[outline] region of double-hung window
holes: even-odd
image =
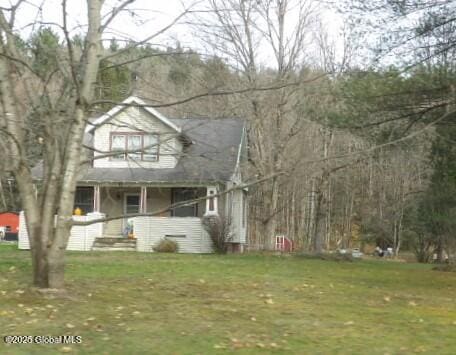
[[[143,141],[144,139],[143,145],[144,149],[143,154],[143,160],[148,161],[158,161],[158,156],[159,146],[158,135],[152,134],[148,134],[143,136]]]
[[[141,160],[142,152],[142,136],[140,135],[129,135],[127,136],[128,148],[128,152],[129,150],[128,157],[130,159],[137,160]]]
[[[111,156],[113,160],[125,160],[126,141],[127,135],[113,134],[112,136],[111,147],[111,151],[114,152],[119,151],[123,153],[121,154]]]
[[[119,153],[112,156],[112,160],[123,160],[128,159],[140,161],[140,160],[147,161],[158,161],[159,155],[159,140],[157,134],[152,134],[136,133],[113,133],[111,137],[111,152],[114,152],[118,151]]]

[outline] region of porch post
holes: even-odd
[[[94,185],[94,191],[93,208],[93,212],[100,212],[100,186],[98,185]]]
[[[214,197],[217,193],[217,187],[215,186],[208,186],[207,189],[206,208],[205,215],[218,215],[218,198]]]
[[[147,211],[147,187],[143,186],[141,187],[140,200],[140,213],[146,213]]]

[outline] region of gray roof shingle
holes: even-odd
[[[222,119],[171,119],[172,122],[182,128],[183,135],[192,142],[184,151],[176,167],[172,169],[155,169],[141,167],[123,168],[97,168],[89,167],[78,180],[81,182],[132,183],[141,183],[174,184],[178,183],[195,184],[211,182],[228,181],[234,172],[239,147],[241,140],[244,124],[244,120],[231,118]]]

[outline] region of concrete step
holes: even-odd
[[[99,247],[93,246],[92,249],[92,251],[136,251],[136,248],[132,248],[112,247]]]
[[[95,241],[98,242],[105,244],[120,243],[126,243],[124,244],[132,243],[136,243],[136,239],[123,238],[103,237],[101,238],[96,238]]]
[[[92,250],[107,251],[136,251],[136,240],[122,237],[116,237],[110,236],[106,237],[96,238],[93,245]]]

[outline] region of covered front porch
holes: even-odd
[[[67,247],[68,250],[124,250],[152,252],[154,245],[162,239],[170,239],[176,241],[179,246],[179,252],[186,253],[207,253],[212,252],[212,243],[202,223],[202,217],[208,215],[217,215],[219,211],[219,198],[215,196],[218,190],[217,186],[189,186],[185,187],[165,186],[143,186],[121,185],[116,186],[110,185],[88,185],[78,186],[76,191],[74,208],[75,212],[73,220],[86,222],[103,218],[117,217],[121,218],[92,224],[85,226],[77,225],[72,227]],[[26,249],[30,248],[24,213],[21,211],[19,230],[19,249]],[[140,213],[153,213],[162,210],[158,215],[128,218],[122,218],[124,215]],[[201,201],[170,209],[170,205],[202,197]]]
[[[102,214],[108,218],[140,213],[159,213],[153,216],[160,218],[195,218],[199,219],[206,215],[218,215],[219,206],[216,186],[188,186],[184,187],[166,186],[98,185],[78,186],[76,191],[74,208],[76,215]],[[135,225],[131,218],[121,218],[104,222],[103,227],[103,237],[130,237],[135,236]],[[198,202],[170,209],[170,206],[182,202],[198,199],[208,197]]]

